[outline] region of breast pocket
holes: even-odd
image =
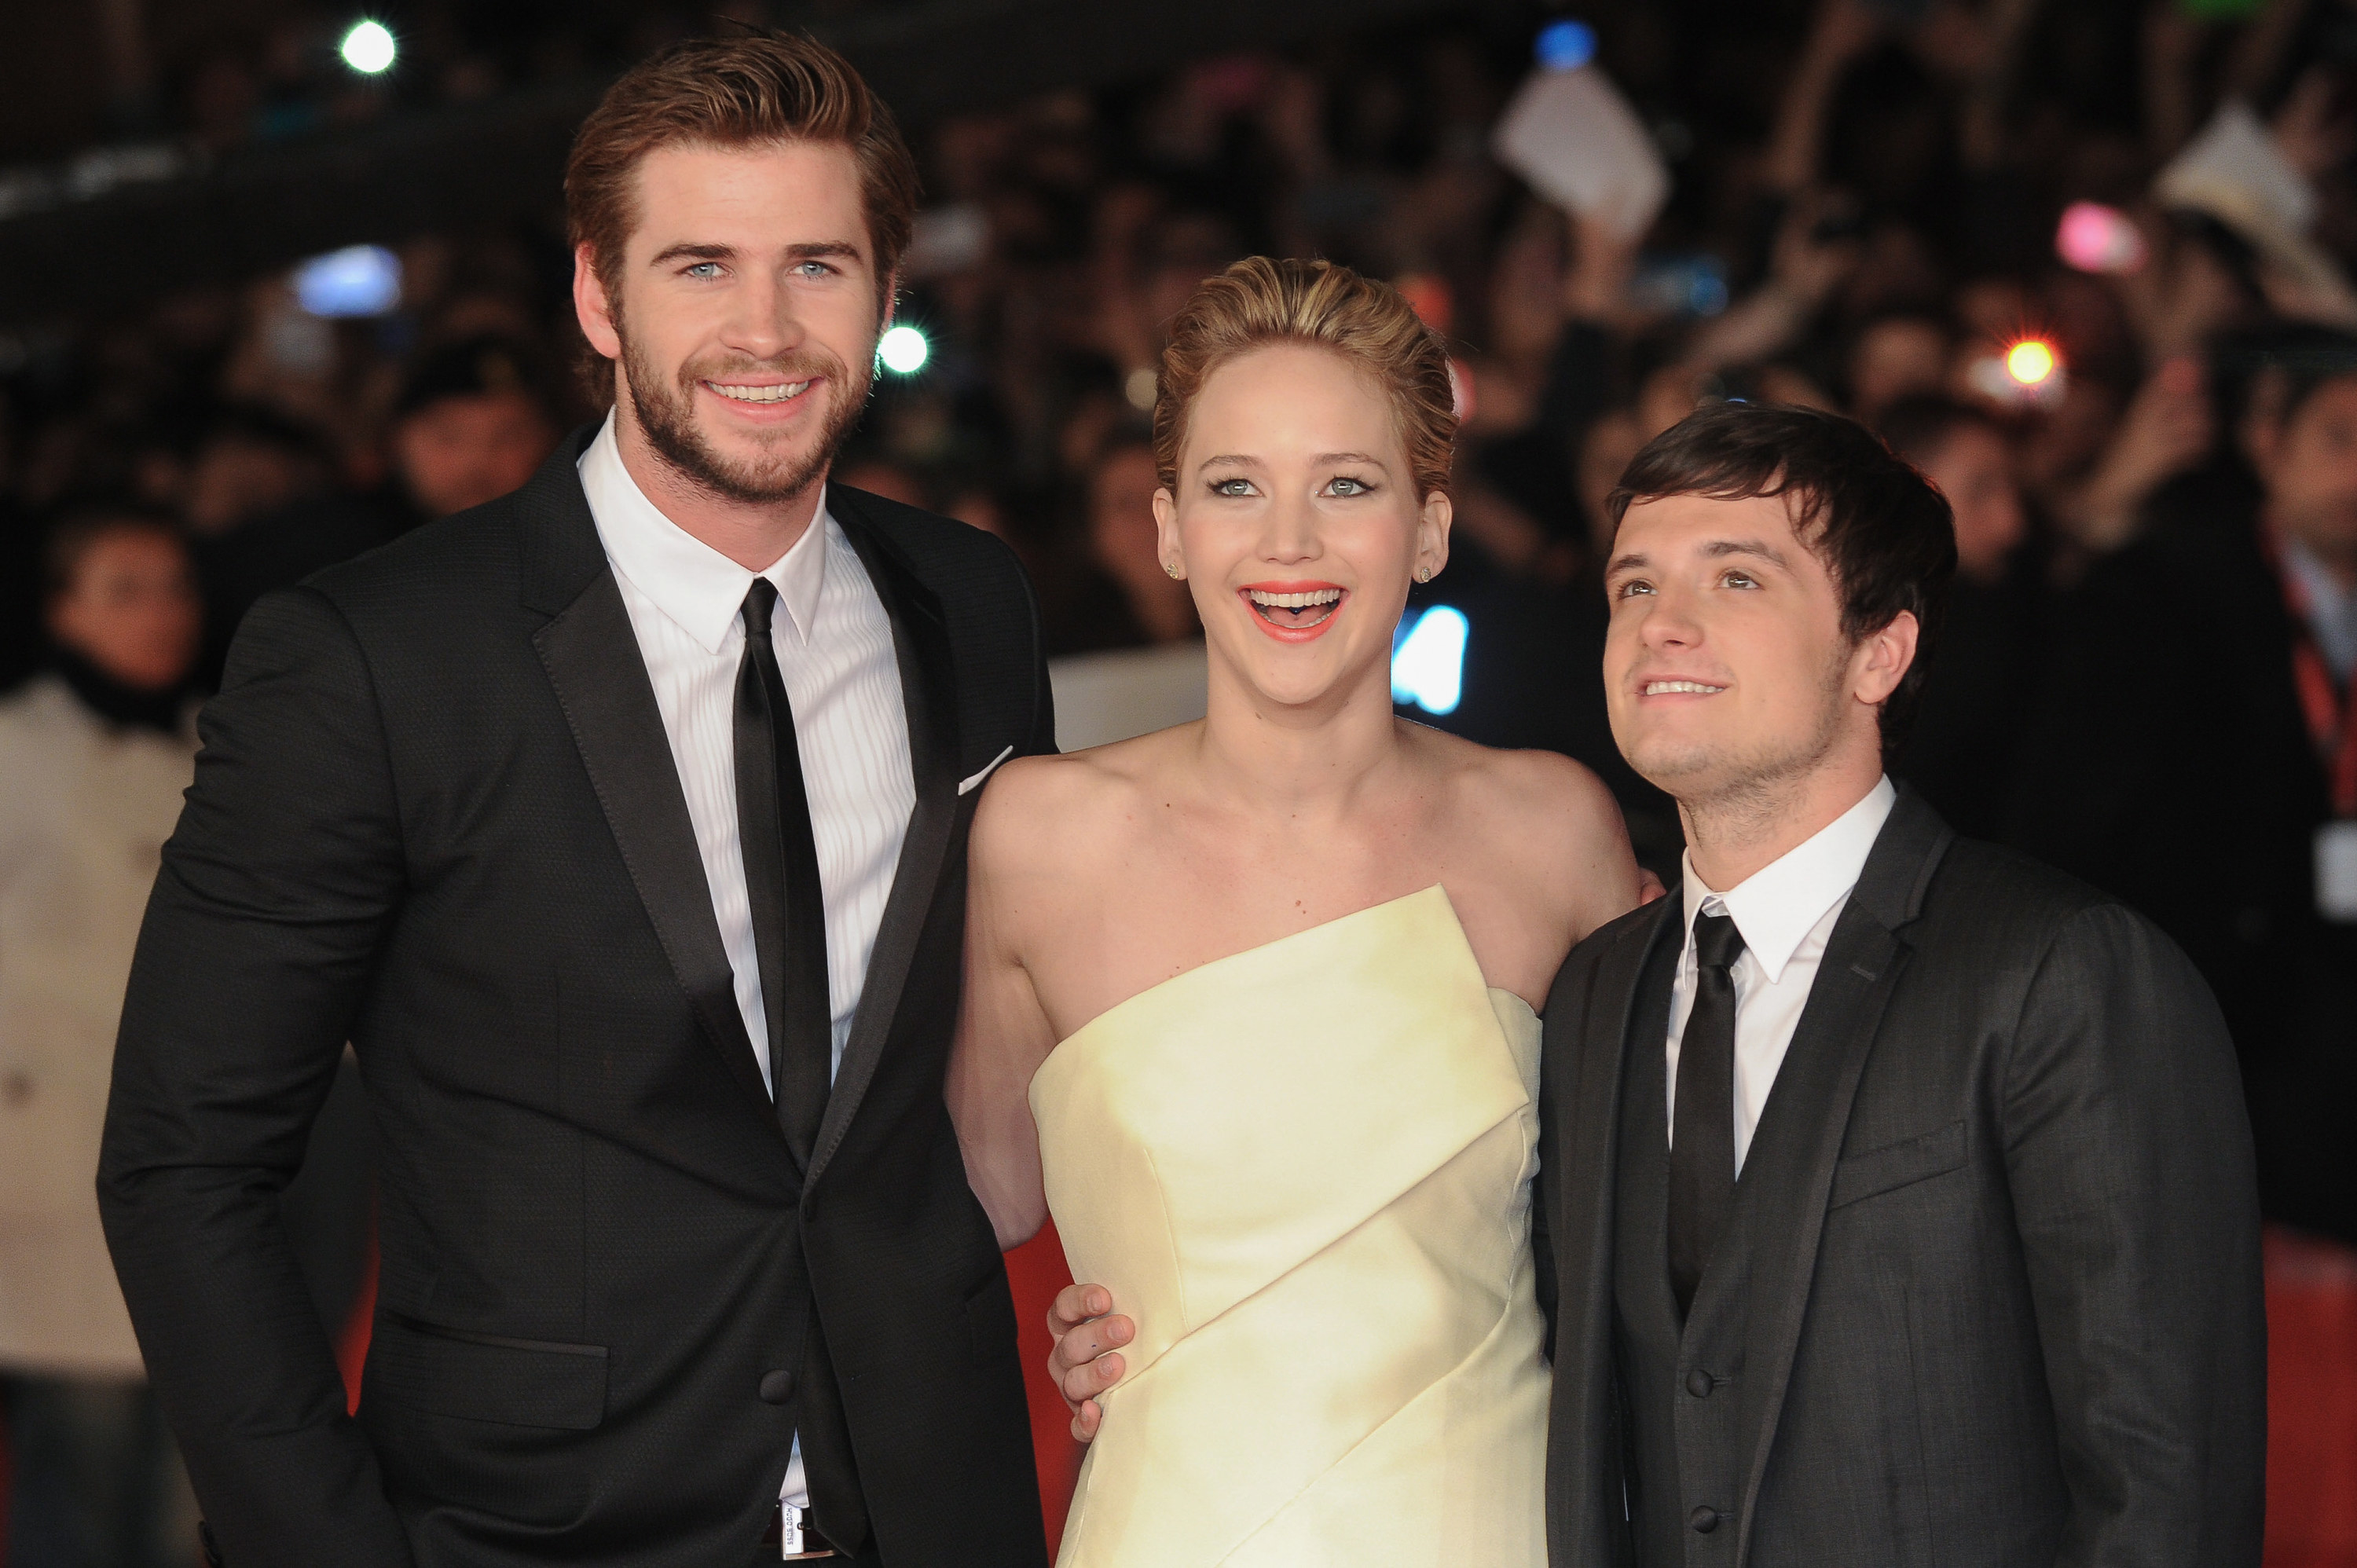
[[[1963,1167],[1967,1159],[1966,1125],[1961,1119],[1932,1133],[1842,1158],[1837,1165],[1827,1207],[1836,1208],[1922,1182]]]

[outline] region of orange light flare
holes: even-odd
[[[2029,338],[2012,344],[2005,350],[2004,362],[2007,375],[2018,385],[2026,389],[2040,388],[2052,378],[2060,367],[2061,362],[2053,346],[2042,338]]]

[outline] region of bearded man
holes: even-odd
[[[726,1564],[787,1558],[1035,1568],[1046,1560],[1007,1285],[989,1221],[969,1191],[941,1090],[960,983],[965,836],[979,783],[1006,756],[1051,748],[1052,722],[1031,594],[1009,550],[988,534],[826,481],[863,403],[917,196],[913,164],[887,112],[844,59],[805,38],[764,35],[676,46],[619,81],[579,132],[565,180],[580,326],[611,377],[612,414],[573,436],[523,489],[260,602],[242,625],[147,916],[124,1014],[100,1183],[103,1218],[147,1364],[188,1460],[219,1562],[254,1565]],[[348,1038],[356,1047],[380,1129],[382,1290],[357,1420],[288,1249],[278,1201]]]

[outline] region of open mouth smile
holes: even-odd
[[[1348,592],[1337,585],[1320,582],[1271,582],[1246,585],[1237,591],[1265,631],[1283,641],[1305,641],[1315,638],[1332,623]]]
[[[1722,685],[1690,680],[1658,679],[1645,681],[1640,683],[1641,695],[1647,697],[1683,695],[1705,696],[1719,694],[1728,688]]]

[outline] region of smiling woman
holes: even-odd
[[[1592,775],[1560,756],[1489,751],[1394,716],[1392,649],[1410,585],[1447,564],[1453,416],[1444,348],[1394,289],[1329,264],[1251,259],[1206,284],[1177,318],[1162,369],[1155,429],[1157,544],[1165,572],[1188,583],[1205,630],[1211,682],[1204,720],[1097,749],[1008,762],[985,790],[972,838],[965,992],[948,1091],[971,1182],[1006,1246],[1053,1217],[1080,1281],[1058,1306],[1074,1335],[1060,1352],[1080,1435],[1101,1433],[1063,1541],[1063,1568],[1457,1562],[1480,1568],[1534,1568],[1545,1559],[1540,1476],[1547,1390],[1528,1247],[1539,1003],[1571,942],[1636,901],[1636,872],[1616,809]],[[1255,1380],[1281,1356],[1299,1419],[1261,1421]],[[1305,1312],[1321,1325],[1306,1354],[1297,1328]]]

